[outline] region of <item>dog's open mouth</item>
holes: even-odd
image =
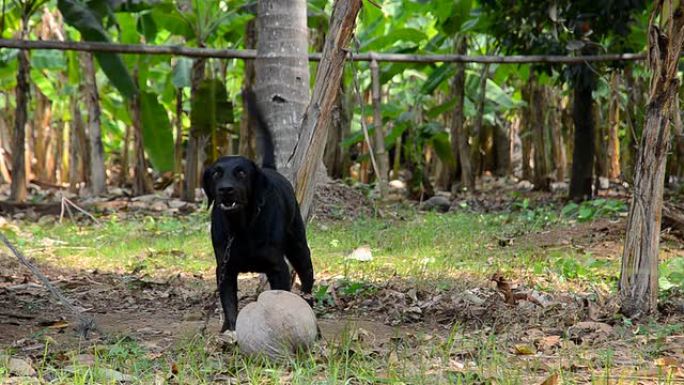
[[[233,211],[238,210],[243,207],[242,206],[241,204],[235,201],[231,202],[228,202],[222,203],[221,202],[219,206],[221,210],[226,211]]]

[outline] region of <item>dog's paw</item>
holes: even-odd
[[[302,294],[301,296],[309,305],[309,306],[313,308],[314,306],[314,299],[312,294]]]

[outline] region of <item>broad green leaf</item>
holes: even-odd
[[[77,52],[73,51],[66,51],[67,63],[67,69],[68,79],[69,83],[77,86],[80,82],[81,76],[81,64],[79,60],[79,56]]]
[[[366,42],[361,47],[363,51],[377,51],[385,49],[385,48],[393,45],[399,41],[409,42],[417,44],[427,39],[427,37],[424,32],[411,28],[401,28],[399,29],[392,30],[386,35],[380,36],[373,38]]]
[[[341,147],[344,148],[348,148],[355,144],[362,142],[364,140],[364,136],[363,131],[358,131],[346,138],[341,142]],[[370,134],[370,128],[369,130],[369,136]]]
[[[449,15],[441,24],[442,30],[448,35],[452,35],[465,29],[464,26],[469,21],[472,5],[472,0],[457,0],[451,4],[453,4]]]
[[[40,69],[53,69],[61,70],[66,66],[66,62],[65,55],[63,51],[51,50],[33,50],[30,56],[31,68]]]
[[[101,23],[94,12],[81,3],[75,0],[58,0],[58,7],[66,22],[78,29],[84,39],[90,41],[109,42],[109,39]],[[110,81],[125,97],[130,98],[137,94],[137,89],[121,58],[118,55],[109,53],[94,53],[103,71],[107,76]]]
[[[145,150],[148,154],[153,167],[160,172],[164,172],[173,170],[174,162],[174,144],[171,124],[168,117],[167,112],[159,102],[155,94],[148,92],[141,92],[140,97],[141,120],[143,132],[143,142]]]
[[[427,110],[426,116],[433,119],[438,117],[454,109],[456,104],[456,99],[452,98],[439,105],[438,105]]]
[[[36,86],[47,98],[53,100],[58,98],[58,94],[54,85],[45,75],[42,71],[35,69],[31,69],[30,74],[31,80]]]
[[[139,16],[137,23],[137,31],[144,36],[147,43],[152,43],[155,39],[158,31],[157,26],[151,13],[146,12]]]
[[[427,95],[432,94],[439,85],[446,80],[452,78],[456,70],[456,66],[446,63],[434,69],[428,78],[423,85],[420,92]]]
[[[386,148],[389,149],[394,147],[396,143],[397,138],[401,136],[408,129],[409,125],[407,122],[403,124],[397,124],[393,126],[391,130],[387,134],[385,140]]]
[[[141,44],[141,36],[137,29],[137,22],[136,18],[133,14],[127,13],[117,13],[116,16],[117,21],[120,27],[120,31],[118,39],[121,43],[128,44]],[[133,55],[129,55],[125,57],[130,65],[130,63],[137,61],[137,57]]]
[[[437,156],[445,163],[451,166],[455,165],[455,159],[453,153],[451,149],[451,145],[449,140],[449,136],[446,132],[442,131],[437,133],[432,137],[431,142]]]
[[[187,87],[191,87],[191,72],[193,63],[192,59],[184,57],[178,57],[173,67],[172,78],[173,85],[178,88]]]
[[[188,40],[193,40],[196,36],[192,26],[196,19],[193,15],[182,15],[173,4],[161,4],[152,10],[152,17],[158,27],[165,29],[173,34],[182,36]]]
[[[227,124],[232,123],[234,119],[232,102],[228,100],[226,88],[224,83],[217,79],[204,79],[200,85],[195,96],[191,102],[191,123],[193,131],[209,135],[213,131],[222,128],[227,128]]]

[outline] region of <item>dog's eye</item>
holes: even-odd
[[[213,171],[212,176],[214,178],[216,178],[220,176],[221,174],[221,170],[217,169],[218,170]]]
[[[244,179],[247,175],[246,171],[242,170],[238,170],[237,172],[236,170],[236,176],[241,179]]]

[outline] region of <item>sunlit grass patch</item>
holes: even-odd
[[[403,219],[370,217],[352,221],[314,221],[308,227],[308,235],[315,269],[319,278],[337,277],[360,281],[381,282],[395,277],[418,284],[431,283],[441,287],[454,280],[483,281],[496,271],[514,277],[542,276],[557,284],[582,286],[597,280],[613,284],[619,268],[614,261],[594,258],[589,254],[568,246],[545,250],[532,244],[501,245],[502,239],[512,238],[552,226],[564,226],[550,215],[534,214],[530,220],[529,207],[520,212],[497,214],[478,214],[465,211],[442,214],[416,212],[408,209],[401,213]],[[205,211],[181,217],[160,217],[144,216],[122,219],[114,215],[102,218],[99,226],[78,226],[70,222],[47,224],[22,224],[14,237],[30,256],[61,267],[158,276],[167,276],[181,272],[206,276],[213,275],[214,259],[209,236],[209,218]],[[352,261],[347,255],[360,246],[369,246],[374,259],[367,262]],[[534,209],[535,213],[546,212],[550,209]]]

